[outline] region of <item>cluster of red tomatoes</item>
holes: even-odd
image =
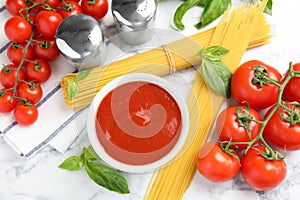
[[[13,111],[15,119],[20,125],[29,125],[35,122],[38,117],[38,111],[35,105],[39,102],[43,95],[41,84],[48,80],[51,75],[51,67],[49,62],[53,61],[61,54],[56,45],[55,36],[56,30],[63,19],[71,15],[84,13],[91,16],[98,20],[102,19],[106,14],[108,10],[108,0],[102,0],[73,0],[6,0],[6,9],[12,16],[5,22],[4,31],[8,39],[12,42],[7,50],[7,57],[12,63],[1,66],[0,77],[0,82],[2,86],[0,89],[0,113],[7,113]]]
[[[274,68],[258,60],[251,60],[241,65],[234,73],[231,80],[231,88],[232,96],[239,105],[228,107],[221,111],[216,120],[216,131],[219,141],[217,142],[209,142],[203,145],[200,150],[197,159],[197,170],[207,179],[214,182],[221,182],[229,180],[236,176],[239,171],[244,179],[253,189],[260,190],[269,190],[279,185],[285,178],[287,169],[281,151],[294,151],[300,149],[300,115],[299,111],[300,95],[300,62],[291,66],[284,76],[283,76]]]

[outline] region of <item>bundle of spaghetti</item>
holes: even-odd
[[[181,199],[192,180],[196,170],[196,166],[195,163],[199,149],[204,142],[206,141],[214,121],[221,106],[224,100],[223,98],[210,91],[201,77],[200,73],[198,73],[190,94],[189,94],[187,102],[190,114],[191,121],[190,125],[189,136],[193,135],[193,139],[189,141],[188,148],[177,158],[173,162],[157,171],[153,175],[145,195],[143,199],[147,200],[161,199],[168,200],[174,200]],[[244,6],[236,9],[229,16],[229,12],[227,11],[218,25],[210,42],[209,45],[220,45],[230,50],[230,53],[226,55],[222,61],[233,71],[237,68],[240,61],[250,41],[251,36],[258,22],[264,17],[262,13],[267,1],[262,1],[260,4],[251,5],[248,9]]]
[[[170,70],[170,61],[166,55],[165,48],[159,47],[154,49],[102,66],[91,69],[87,73],[84,71],[82,72],[69,74],[62,79],[61,84],[64,94],[64,99],[67,105],[73,108],[74,111],[79,110],[89,105],[93,98],[100,89],[111,80],[121,75],[132,72],[144,72],[162,76],[169,74],[173,70]],[[208,46],[217,28],[212,28],[210,29],[162,46],[166,47],[172,55],[172,60],[174,63],[174,70],[179,70],[201,64],[200,58],[196,55],[200,48]],[[256,25],[254,32],[251,36],[251,40],[248,45],[248,48],[251,48],[268,43],[270,36],[270,26],[266,23],[264,18],[261,18]],[[73,88],[74,84],[76,84],[76,89]],[[80,76],[83,72],[85,76]]]

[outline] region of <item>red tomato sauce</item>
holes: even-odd
[[[120,85],[106,95],[103,99],[98,108],[96,119],[96,129],[98,138],[104,149],[111,157],[120,162],[133,165],[140,165],[152,163],[160,159],[170,152],[178,140],[181,129],[181,113],[178,105],[174,98],[164,89],[155,84],[141,81],[135,81]]]

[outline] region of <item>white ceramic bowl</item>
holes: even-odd
[[[170,82],[168,82],[162,78],[151,74],[143,73],[131,73],[119,77],[113,80],[107,84],[97,93],[92,102],[89,108],[88,118],[87,123],[87,127],[88,137],[91,144],[95,151],[104,162],[109,165],[117,169],[125,172],[138,173],[151,172],[156,169],[160,168],[164,166],[174,159],[178,154],[182,148],[186,140],[188,134],[189,126],[189,114],[187,106],[185,101],[181,94],[174,88]],[[173,147],[165,156],[158,160],[148,164],[142,165],[132,165],[121,162],[111,157],[105,150],[99,140],[97,136],[96,127],[96,118],[98,107],[103,99],[107,94],[118,86],[133,81],[143,81],[147,82],[152,83],[159,86],[168,92],[174,99],[177,103],[181,114],[181,131],[178,139],[176,143]]]

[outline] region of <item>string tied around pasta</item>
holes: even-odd
[[[176,68],[175,64],[174,59],[170,50],[168,46],[167,45],[163,45],[161,46],[165,52],[168,59],[169,64],[170,68],[170,74],[172,74],[176,72]]]

